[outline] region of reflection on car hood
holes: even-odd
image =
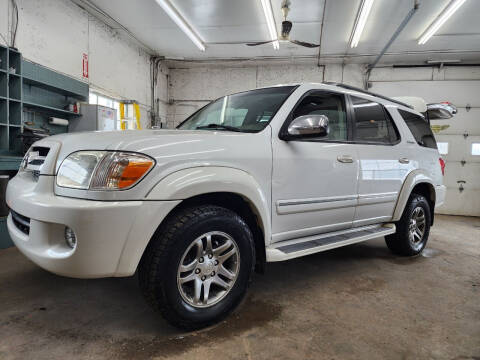
[[[146,154],[154,158],[159,165],[181,161],[209,160],[234,158],[250,152],[245,150],[246,145],[253,146],[257,143],[263,147],[269,145],[269,136],[264,132],[255,134],[212,130],[128,130],[126,131],[91,132],[83,132],[51,136],[47,140],[61,143],[60,149],[57,159],[57,169],[62,160],[73,152],[81,150],[116,150],[137,152]]]

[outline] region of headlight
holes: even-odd
[[[79,151],[69,155],[61,164],[57,176],[57,185],[63,187],[82,189],[99,190],[117,190],[130,188],[140,181],[154,165],[155,161],[151,158],[145,155],[126,152],[104,151]]]

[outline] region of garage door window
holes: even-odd
[[[399,138],[398,132],[395,127],[391,118],[380,104],[358,97],[352,96],[351,98],[355,116],[354,138],[356,142],[376,143],[391,144],[397,142]]]
[[[448,150],[449,146],[448,142],[438,142],[437,144],[438,150],[441,155],[446,155],[448,154]]]
[[[480,156],[480,143],[472,143],[471,150],[471,154],[476,156]]]
[[[420,146],[432,148],[437,148],[437,145],[434,136],[428,123],[424,118],[420,116],[407,111],[402,110],[398,110],[400,114],[405,121],[416,141]]]

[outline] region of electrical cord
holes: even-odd
[[[11,32],[12,36],[11,41],[11,47],[15,48],[16,37],[18,28],[18,18],[19,20],[18,11],[18,7],[16,1],[17,0],[11,0],[13,7],[13,11],[12,18],[15,17],[15,21],[12,20]]]
[[[156,122],[157,111],[155,107],[155,98],[154,100],[155,92],[155,88],[157,84],[158,80],[159,67],[160,61],[163,59],[160,57],[155,57],[155,56],[150,58],[150,72],[151,88],[152,104],[150,113],[151,121],[151,125],[159,125]]]

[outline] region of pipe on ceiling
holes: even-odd
[[[371,71],[372,71],[389,48],[406,26],[418,9],[420,5],[418,0],[414,0],[414,6],[405,17],[394,33],[390,39],[383,48],[376,58],[372,64],[368,66],[365,76],[365,83],[364,85],[366,90],[368,90],[368,82],[370,75]]]

